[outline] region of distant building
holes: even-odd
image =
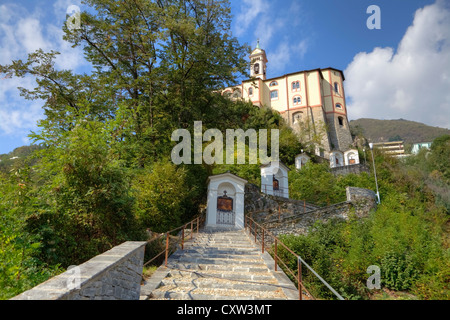
[[[17,157],[13,157],[9,159],[11,160],[14,160],[20,158],[16,156]]]
[[[268,79],[266,78],[268,61],[265,50],[261,49],[258,41],[257,47],[253,51],[250,56],[251,63],[250,74],[252,78],[244,81],[237,86],[226,88],[221,93],[233,100],[242,99],[250,102],[259,107],[266,106],[278,112],[294,130],[304,135],[306,140],[315,137],[316,155],[328,158],[336,151],[344,153],[352,148],[353,141],[350,130],[347,114],[347,107],[344,89],[345,78],[342,71],[334,68],[317,69],[300,71]]]
[[[393,142],[373,143],[374,148],[377,148],[384,151],[385,153],[395,157],[400,158],[407,156],[405,153],[404,145],[404,141],[397,141]]]
[[[431,148],[432,142],[425,142],[423,143],[417,143],[413,145],[411,153],[414,154],[418,154],[421,149],[427,149],[429,150]]]

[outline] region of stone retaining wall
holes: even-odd
[[[145,248],[146,242],[126,242],[100,255],[95,257],[82,265],[71,268],[66,272],[51,279],[11,299],[12,300],[139,300]]]
[[[287,200],[287,205],[280,205],[284,209],[280,215],[269,210],[257,213],[252,215],[253,219],[258,223],[262,225],[276,236],[283,234],[291,234],[298,235],[307,233],[309,228],[317,221],[321,221],[325,222],[331,219],[340,219],[347,220],[352,213],[360,218],[367,216],[369,212],[377,208],[376,195],[372,190],[350,187],[346,187],[347,201],[329,206],[325,207],[309,207],[305,211],[302,202],[298,202]]]
[[[357,165],[352,165],[339,167],[331,168],[331,172],[335,175],[341,175],[356,174],[360,174],[363,172],[371,173],[369,167],[364,164],[355,164]]]

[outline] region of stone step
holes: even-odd
[[[282,288],[275,284],[269,284],[257,282],[245,281],[233,281],[214,279],[203,278],[199,278],[194,280],[187,280],[184,278],[176,279],[170,278],[166,278],[161,283],[161,287],[175,287],[184,288],[186,292],[196,288],[201,289],[224,289],[235,290],[258,291],[278,291]]]
[[[266,263],[267,257],[262,255],[261,250],[253,242],[243,230],[226,231],[215,229],[201,231],[191,240],[186,241],[184,250],[179,250],[169,257],[167,268],[162,268],[160,273],[145,288],[146,296],[152,299],[187,300],[252,300],[259,299],[263,300],[292,299],[288,282],[273,272]]]
[[[259,258],[259,254],[236,254],[220,253],[222,254],[217,253],[213,253],[207,254],[200,252],[186,252],[180,251],[175,253],[169,258],[178,260],[183,257],[198,258],[218,259],[242,260],[254,260]]]
[[[260,265],[245,266],[241,265],[217,265],[197,264],[181,263],[173,262],[169,262],[168,266],[175,270],[186,270],[191,272],[216,271],[228,272],[245,273],[266,273],[270,271],[265,264],[261,263]]]
[[[241,291],[233,290],[211,291],[213,290],[206,291],[196,290],[192,292],[159,291],[158,290],[151,293],[151,299],[162,300],[180,300],[184,301],[189,300],[199,301],[218,300],[226,301],[233,300],[276,300],[286,300],[286,297],[274,297],[266,294],[259,296],[250,292]]]
[[[187,255],[182,255],[182,256],[171,258],[171,262],[179,263],[202,264],[226,265],[259,265],[262,261],[259,259],[253,259],[249,258],[243,259],[219,258],[201,257],[191,257]]]
[[[239,249],[235,248],[218,248],[212,247],[208,248],[197,246],[198,247],[187,246],[182,252],[185,254],[196,254],[196,253],[208,255],[206,254],[217,254],[222,255],[220,254],[241,255],[259,255],[261,249],[251,248],[244,249],[244,248]]]
[[[268,283],[276,283],[276,280],[273,275],[267,272],[261,272],[245,273],[217,270],[198,271],[200,272],[184,270],[172,270],[169,277],[174,278],[196,279],[200,278],[221,279],[236,281],[256,281]]]
[[[201,246],[205,248],[221,248],[242,249],[255,249],[255,245],[248,243],[249,242],[239,244],[237,243],[217,243],[210,241],[212,242],[203,242],[205,243],[195,241],[188,244],[185,246],[189,247],[189,245],[193,245],[197,247]]]

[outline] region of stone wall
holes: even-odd
[[[351,204],[347,202],[341,203],[311,211],[301,215],[293,215],[284,219],[267,221],[263,223],[264,227],[276,236],[285,234],[304,235],[308,233],[308,229],[318,220],[325,222],[331,219],[340,219],[347,220],[352,208]]]
[[[146,242],[126,242],[100,255],[95,257],[82,265],[71,268],[66,272],[51,279],[11,299],[12,300],[139,300],[145,248]]]
[[[252,218],[258,221],[266,220],[271,215],[278,217],[279,213],[283,216],[285,215],[298,214],[304,213],[319,208],[318,206],[302,201],[294,200],[265,194],[260,192],[260,188],[252,184],[247,184],[245,188],[245,213],[247,214],[252,213]]]
[[[376,194],[372,190],[350,187],[346,187],[347,201],[329,206],[325,207],[317,207],[310,204],[305,208],[304,203],[305,202],[285,199],[283,204],[283,199],[271,199],[264,195],[259,196],[262,198],[257,201],[265,204],[266,210],[256,212],[252,214],[253,219],[277,236],[283,234],[292,234],[296,235],[303,234],[307,234],[309,228],[318,220],[325,222],[331,219],[340,219],[347,220],[352,213],[361,218],[366,216],[377,207],[376,199]],[[248,195],[250,203],[250,197],[257,198],[258,194],[254,188]],[[281,214],[278,214],[277,207],[283,208]],[[255,207],[260,208],[262,204]],[[250,185],[248,189],[252,189]]]
[[[370,173],[370,168],[363,164],[355,164],[357,165],[352,165],[339,167],[331,168],[331,172],[335,175],[339,175],[358,174],[365,172]]]

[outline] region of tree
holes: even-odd
[[[41,49],[29,55],[27,62],[15,61],[10,65],[0,67],[0,71],[20,77],[31,75],[36,77],[38,86],[33,90],[21,89],[26,99],[45,99],[46,119],[39,124],[44,131],[56,135],[73,128],[74,123],[67,121],[67,117],[74,119],[85,119],[101,121],[116,120],[112,138],[120,142],[123,153],[132,154],[130,161],[142,169],[147,162],[166,156],[170,151],[170,134],[175,128],[193,129],[193,121],[214,113],[219,97],[218,90],[226,85],[234,84],[239,75],[246,73],[247,67],[245,60],[248,48],[239,44],[236,38],[230,36],[231,19],[229,2],[225,0],[137,0],[122,2],[110,0],[86,0],[91,10],[81,14],[80,29],[71,30],[64,25],[65,39],[75,47],[79,46],[83,48],[86,60],[92,64],[93,69],[91,75],[77,75],[69,70],[55,71],[53,62],[57,52],[44,53]],[[208,117],[211,122],[218,118]]]
[[[184,168],[179,168],[167,161],[163,161],[154,164],[151,170],[145,169],[138,173],[133,181],[132,188],[136,199],[135,206],[135,211],[137,216],[145,227],[150,229],[155,232],[165,232],[177,226],[181,225],[185,210],[186,199],[195,191],[196,187],[189,184],[187,180],[188,174]]]

